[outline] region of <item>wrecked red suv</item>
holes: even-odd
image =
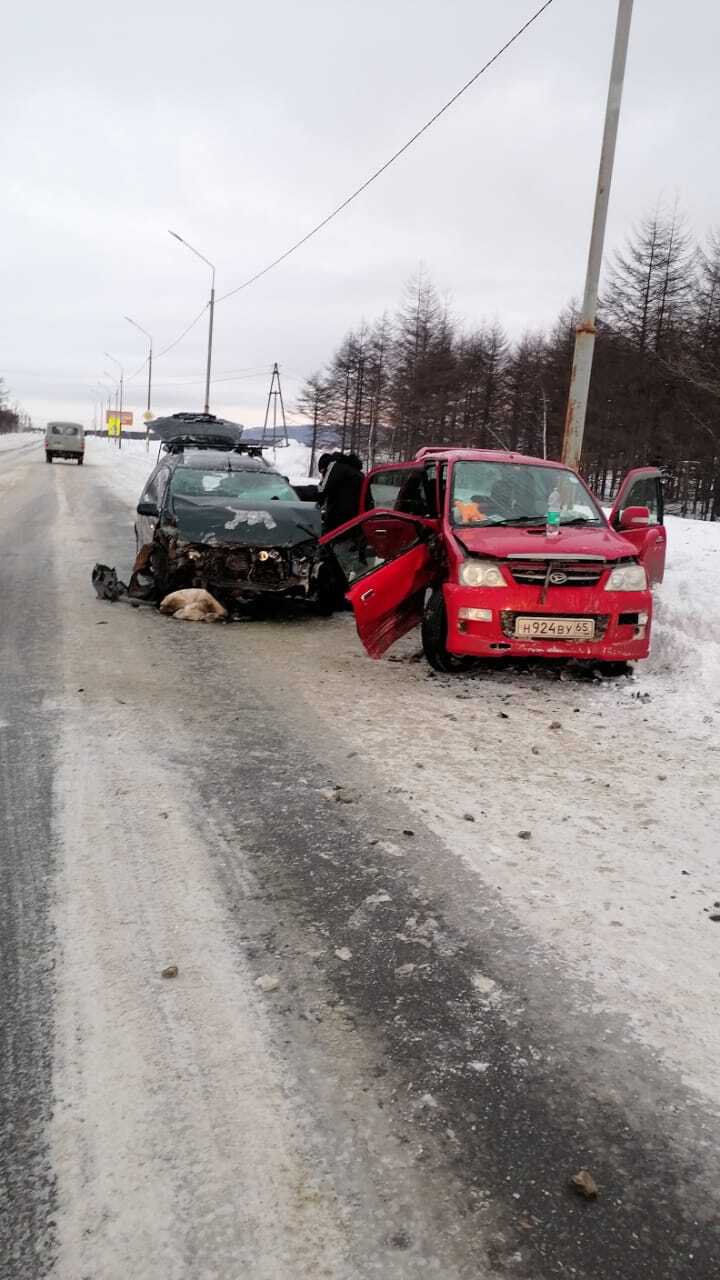
[[[416,624],[421,624],[423,647],[429,663],[440,672],[460,669],[474,658],[571,658],[616,665],[648,656],[652,616],[652,585],[663,580],[666,546],[661,478],[657,468],[639,468],[627,474],[608,517],[579,474],[558,463],[512,453],[454,449],[422,449],[412,462],[378,466],[366,477],[359,516],[321,539],[344,575],[360,638],[370,656],[377,658]]]

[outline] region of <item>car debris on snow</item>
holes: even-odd
[[[170,964],[161,970],[161,976],[165,979],[172,979],[178,976],[179,970],[177,964]]]
[[[159,606],[160,612],[177,620],[211,623],[227,618],[227,610],[204,588],[186,588],[175,591],[164,597]]]

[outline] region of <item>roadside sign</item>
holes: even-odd
[[[125,427],[132,427],[134,419],[132,411],[123,410],[118,416],[117,410],[108,409],[106,412],[106,424],[110,430],[111,423],[116,429],[114,433],[117,434],[117,429],[118,425]]]

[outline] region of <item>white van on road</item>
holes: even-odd
[[[79,465],[83,465],[84,453],[84,428],[80,424],[68,422],[49,422],[46,429],[45,440],[46,461],[51,464],[54,458],[65,458],[76,461]]]

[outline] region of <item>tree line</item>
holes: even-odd
[[[21,420],[19,412],[14,408],[8,408],[8,392],[5,385],[4,379],[0,376],[0,434],[15,432],[21,430]]]
[[[517,450],[534,455],[559,458],[573,354],[576,309],[569,304],[547,330],[530,330],[513,342],[498,321],[469,328],[460,323],[423,272],[409,283],[397,311],[350,330],[324,368],[306,379],[297,406],[318,427],[335,427],[343,448],[358,452],[370,466],[379,458],[408,459],[424,444],[444,444]],[[695,242],[678,210],[659,207],[641,220],[612,259],[600,304],[593,373],[581,470],[600,497],[609,497],[629,467],[650,463],[664,468],[667,497],[679,512],[720,519],[720,233],[710,233],[703,245]]]

